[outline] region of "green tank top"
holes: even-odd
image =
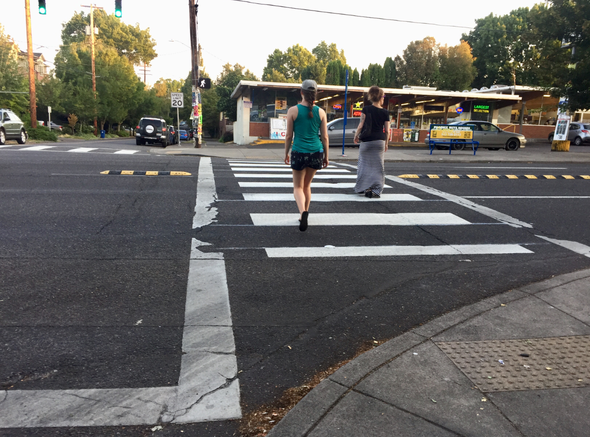
[[[319,137],[319,132],[321,121],[319,111],[319,107],[314,105],[312,109],[313,114],[313,118],[309,118],[309,107],[299,104],[297,104],[298,114],[294,122],[294,138],[291,150],[302,153],[313,153],[323,151],[323,146]]]

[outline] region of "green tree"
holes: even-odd
[[[387,57],[383,65],[383,82],[382,86],[388,88],[395,88],[398,86],[397,81],[397,77],[396,66],[394,61],[391,57]]]
[[[459,45],[450,47],[446,46],[440,47],[439,58],[439,64],[440,74],[436,85],[438,89],[457,91],[461,91],[465,89],[469,89],[476,75],[476,70],[473,64],[473,58],[470,47],[464,40]]]
[[[342,65],[346,65],[346,58],[344,54],[343,50],[338,50],[337,45],[333,43],[329,45],[324,41],[323,41],[311,51],[315,56],[317,60],[325,65],[333,61],[340,61]]]
[[[370,64],[367,69],[362,71],[361,78],[361,86],[369,87],[375,85],[380,86],[384,86],[385,76],[383,67],[379,64]]]
[[[245,67],[238,64],[232,66],[228,63],[223,66],[223,70],[218,78],[216,82],[216,91],[219,98],[217,105],[218,112],[223,112],[230,120],[235,121],[237,116],[236,101],[230,97],[231,95],[238,84],[241,80],[258,80],[255,75],[248,70],[244,71]]]
[[[345,67],[340,60],[335,60],[329,62],[326,67],[326,74],[325,83],[333,85],[345,85],[342,82],[342,73],[345,72]]]
[[[439,74],[438,58],[439,46],[433,37],[427,37],[422,40],[410,42],[403,53],[403,58],[397,56],[394,62],[401,81],[398,81],[399,85],[433,86],[437,83]]]
[[[317,83],[321,84],[325,83],[326,77],[326,67],[322,62],[315,61],[308,65],[301,71],[300,80],[301,81],[308,79],[314,79]]]
[[[0,91],[7,91],[28,92],[28,83],[26,79],[18,70],[18,47],[13,43],[8,35],[4,33],[4,27],[0,24]],[[29,98],[27,94],[13,93],[0,93],[0,107],[6,108],[10,108],[18,114],[24,116],[28,113]]]
[[[350,86],[360,86],[360,76],[358,70],[355,68],[352,73],[351,82],[350,81]]]
[[[155,47],[156,43],[151,36],[149,30],[141,30],[138,25],[133,26],[124,24],[121,20],[115,17],[114,14],[108,15],[101,9],[94,10],[94,26],[100,30],[96,36],[96,42],[109,46],[114,47],[120,55],[126,57],[132,65],[140,65],[144,63],[149,64],[157,55],[155,51]],[[63,45],[67,46],[73,43],[83,43],[87,40],[86,32],[86,28],[90,23],[90,16],[83,12],[75,13],[69,22],[63,25],[62,36]]]
[[[552,5],[547,12],[546,17],[547,23],[539,31],[542,36],[553,42],[557,41],[564,42],[562,52],[566,52],[568,59],[567,68],[563,68],[564,62],[554,71],[554,80],[553,84],[556,88],[552,93],[557,96],[567,97],[567,108],[573,111],[590,109],[590,1],[586,0],[571,1],[559,0],[552,0]],[[554,52],[548,48],[546,52],[550,57]]]
[[[262,81],[281,82],[294,82],[294,78],[288,77],[288,72],[286,64],[287,60],[286,56],[280,49],[276,49],[272,54],[268,56],[267,60],[267,64],[263,71]]]
[[[471,46],[477,75],[473,83],[474,87],[490,86],[494,84],[518,84],[535,85],[531,79],[526,61],[534,57],[534,49],[529,38],[531,31],[528,8],[519,8],[503,16],[496,16],[492,14],[476,21],[476,27],[468,34],[464,34],[462,39]]]

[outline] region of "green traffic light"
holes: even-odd
[[[122,16],[122,11],[118,10],[115,11],[115,15],[117,18],[121,18]]]
[[[46,15],[46,9],[43,7],[39,7],[39,14]]]
[[[38,0],[38,6],[39,14],[46,15],[46,0]]]

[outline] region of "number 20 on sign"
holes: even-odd
[[[183,93],[171,93],[171,106],[174,108],[183,108]]]

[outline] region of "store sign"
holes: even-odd
[[[270,138],[273,139],[284,140],[286,136],[287,126],[287,122],[286,118],[270,118]]]
[[[567,140],[570,121],[570,117],[564,114],[560,114],[556,124],[556,128],[554,134],[553,141],[565,141]]]
[[[279,98],[275,100],[275,110],[286,110],[287,108],[287,99]]]
[[[430,127],[430,139],[435,140],[458,139],[472,140],[473,134],[474,126],[466,126],[444,125],[438,125],[432,124]]]
[[[489,113],[490,107],[489,105],[481,104],[477,104],[473,106],[473,112],[482,113]]]
[[[334,106],[333,104],[333,109],[336,110],[340,110],[342,109],[342,105],[340,104],[335,104]]]
[[[353,117],[360,117],[362,112],[363,106],[363,102],[357,102],[353,104]]]
[[[463,113],[463,109],[462,107],[458,107],[457,106],[456,111],[458,114],[462,114]]]

